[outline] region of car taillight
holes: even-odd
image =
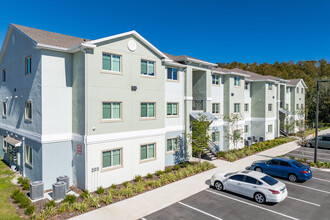
[[[309,172],[307,171],[302,171],[302,173],[307,174]]]
[[[280,194],[280,192],[278,191],[269,189],[270,192],[271,190],[272,194]]]

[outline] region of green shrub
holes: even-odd
[[[25,182],[20,185],[22,185],[22,189],[25,190],[30,190],[30,184],[29,183],[25,183]]]
[[[24,180],[24,178],[20,176],[20,178],[19,176],[17,180],[18,182],[20,185]]]
[[[293,156],[289,156],[290,159],[295,159],[295,157]]]
[[[169,167],[168,167],[166,168],[165,169],[165,173],[168,173],[172,171],[173,170]]]
[[[68,202],[64,202],[60,204],[59,209],[58,208],[59,213],[62,213],[68,210],[69,208],[70,203]]]
[[[67,202],[71,204],[75,202],[76,202],[76,196],[74,195],[66,195],[66,196],[63,200],[64,203]]]
[[[159,170],[154,173],[158,176],[162,176],[160,175],[164,174],[164,171]]]
[[[238,158],[244,158],[246,156],[244,152],[242,150],[238,150],[234,153],[236,154]]]
[[[173,170],[179,170],[180,168],[181,167],[177,164],[173,166]]]
[[[19,202],[19,207],[22,208],[26,208],[31,204],[31,200],[25,195],[24,195]]]
[[[74,203],[74,208],[78,211],[76,212],[82,213],[88,211],[88,204],[84,201],[79,203]]]
[[[127,198],[132,197],[134,194],[134,192],[132,188],[121,188],[118,192],[118,194],[126,197]]]
[[[263,142],[258,142],[258,147],[260,148],[264,148],[265,147],[265,143]]]
[[[152,179],[153,178],[153,174],[148,173],[146,177],[148,178],[146,179]]]
[[[129,182],[127,181],[126,180],[123,184],[126,188]]]
[[[225,159],[231,162],[232,162],[238,159],[237,155],[231,152],[229,152],[225,155]]]
[[[103,194],[105,190],[104,189],[101,185],[100,187],[98,187],[96,192],[98,193],[96,194]]]
[[[186,167],[189,165],[189,162],[185,161],[183,161],[181,165],[181,167],[185,168]]]
[[[24,195],[21,191],[20,189],[18,189],[14,190],[11,194],[11,197],[14,199],[15,203],[18,203],[18,198]]]
[[[135,192],[140,193],[142,193],[145,189],[145,183],[141,181],[137,183],[134,188]]]
[[[99,207],[100,197],[96,196],[89,196],[88,198],[84,200],[87,204],[88,206],[97,208]]]
[[[90,195],[90,194],[88,190],[84,190],[80,195],[82,198],[86,199],[91,196]]]
[[[101,201],[102,201],[107,204],[107,205],[112,203],[113,201],[113,197],[111,193],[108,193],[106,194],[101,197]]]
[[[177,172],[176,172],[175,176],[176,180],[179,180],[183,178],[184,176],[182,171],[181,170]],[[163,183],[162,181],[162,185],[165,185]]]
[[[34,214],[35,210],[35,205],[29,205],[24,212],[25,212],[26,215],[30,215]]]
[[[217,152],[217,157],[219,158],[223,158],[225,156],[225,152],[224,151],[221,151]]]
[[[249,156],[253,154],[254,153],[253,150],[252,150],[248,148],[248,149],[245,150],[246,157],[247,156]]]
[[[117,185],[113,184],[112,184],[110,188],[113,189],[117,189]]]
[[[47,202],[45,205],[46,208],[51,207],[55,207],[56,205],[55,200],[50,200],[52,201]]]
[[[134,180],[136,181],[134,182],[138,182],[142,181],[142,177],[140,175],[136,175]]]
[[[164,185],[170,182],[167,177],[167,175],[162,175],[160,178],[161,184]]]
[[[169,182],[174,182],[175,180],[175,175],[172,173],[167,173],[169,174],[165,174],[167,175],[167,180],[168,178]]]
[[[315,167],[316,165],[313,161],[310,165],[310,166]]]

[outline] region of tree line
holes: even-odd
[[[325,58],[317,61],[301,61],[295,62],[291,61],[285,62],[276,62],[273,64],[266,63],[258,64],[257,62],[251,63],[240,63],[235,61],[231,63],[227,63],[221,62],[216,64],[220,67],[229,69],[238,68],[256,73],[263,75],[270,75],[278,77],[284,79],[291,79],[302,78],[308,87],[306,91],[305,98],[305,103],[306,121],[309,126],[312,126],[315,121],[316,97],[316,80],[330,80],[330,61],[326,61]],[[320,83],[319,100],[319,120],[321,126],[326,125],[330,126],[330,82],[326,83]]]

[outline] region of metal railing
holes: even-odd
[[[192,110],[203,110],[204,109],[203,106],[203,100],[193,100],[192,103]]]

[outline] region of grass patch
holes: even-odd
[[[16,212],[15,208],[12,204],[8,202],[11,194],[17,187],[11,181],[14,177],[14,173],[9,169],[5,163],[1,160],[0,163],[0,213],[1,219],[20,219],[19,215]]]

